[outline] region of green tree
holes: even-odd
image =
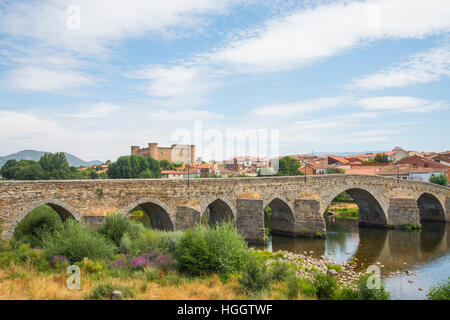
[[[440,185],[444,186],[448,186],[448,179],[446,175],[442,173],[443,174],[435,175],[434,174],[429,178],[429,182]]]
[[[159,161],[159,165],[162,170],[173,170],[175,169],[174,164],[169,161],[170,160],[163,159]]]
[[[109,178],[115,179],[140,178],[157,178],[161,176],[161,172],[160,167],[158,161],[151,157],[144,157],[140,155],[132,155],[130,156],[123,156],[118,158],[116,162],[111,163],[111,164],[108,168],[107,174]]]
[[[22,180],[37,180],[44,179],[45,173],[37,162],[30,160],[22,160],[18,161],[14,160],[10,160],[1,168],[0,173],[3,178],[7,179]]]
[[[284,157],[280,159],[279,160],[279,169],[277,173],[278,176],[288,176],[303,175],[303,173],[299,171],[301,164],[297,159],[287,156]]]
[[[330,168],[326,168],[326,174],[343,174],[346,172],[342,169],[338,168],[328,167]]]
[[[15,171],[16,170],[15,168],[17,165],[17,161],[14,159],[10,160],[9,160],[1,167],[0,171],[0,175],[5,179],[14,179]]]
[[[389,159],[389,158],[386,154],[382,153],[377,153],[379,154],[376,154],[375,158],[361,162],[364,164],[379,163],[389,163],[393,162],[393,161]]]

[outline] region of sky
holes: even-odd
[[[289,0],[180,0],[162,1],[140,0],[60,0],[20,1],[0,0],[0,156],[26,149],[54,152],[65,151],[87,160],[115,160],[118,156],[130,154],[130,145],[145,147],[149,142],[158,142],[162,146],[188,142],[200,144],[199,152],[205,160],[226,158],[230,154],[217,152],[228,142],[222,143],[230,132],[241,138],[256,132],[258,144],[269,136],[273,147],[281,154],[386,150],[399,146],[407,150],[442,151],[450,149],[450,0],[301,1]]]

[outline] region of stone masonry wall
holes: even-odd
[[[69,212],[76,220],[84,218],[95,221],[94,216],[104,216],[110,213],[117,212],[125,215],[139,204],[151,203],[161,208],[166,214],[167,224],[176,228],[185,228],[197,221],[213,201],[220,199],[229,207],[235,220],[244,221],[239,216],[238,204],[242,194],[255,193],[262,202],[262,208],[277,198],[286,203],[294,215],[293,227],[285,231],[300,234],[305,230],[324,234],[325,226],[322,215],[335,196],[341,192],[352,188],[367,191],[379,205],[389,224],[400,224],[406,221],[417,221],[417,211],[413,210],[413,204],[422,194],[427,193],[435,197],[443,208],[446,221],[449,222],[449,208],[450,188],[422,182],[375,176],[349,175],[323,175],[319,176],[203,179],[191,179],[189,188],[185,180],[151,179],[84,180],[67,181],[0,181],[0,215],[4,238],[11,238],[17,223],[33,209],[44,204],[53,204],[59,213]],[[200,217],[195,217],[194,212],[177,208],[185,203],[198,203]],[[408,205],[392,199],[412,199]],[[190,218],[180,218],[184,211]],[[399,219],[412,214],[411,219]],[[255,230],[262,227],[258,224]]]

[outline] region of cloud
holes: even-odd
[[[365,109],[370,110],[380,110],[396,112],[419,113],[423,113],[440,110],[444,110],[448,108],[450,104],[446,101],[431,101],[424,99],[406,96],[383,96],[377,97],[364,98],[357,101],[357,105],[358,105]]]
[[[159,65],[151,65],[133,72],[128,76],[138,79],[147,81],[147,84],[140,88],[146,91],[148,95],[158,98],[178,100],[186,106],[186,100],[191,103],[197,103],[203,101],[209,91],[219,85],[217,79],[213,77],[209,71],[203,68],[186,65],[163,66]]]
[[[150,112],[149,115],[153,119],[165,121],[196,121],[215,120],[219,120],[225,117],[224,115],[207,111],[199,110],[192,110],[186,109],[188,110],[172,111],[160,110],[156,112]]]
[[[79,88],[81,87],[94,85],[94,81],[91,76],[81,72],[77,72],[69,69],[49,69],[36,66],[26,65],[9,71],[1,81],[1,86],[7,88],[15,90],[20,90],[34,92],[61,92]]]
[[[207,59],[219,66],[238,72],[273,72],[294,69],[324,58],[338,54],[368,42],[386,39],[422,38],[426,36],[448,32],[450,28],[450,3],[446,0],[432,0],[428,1],[416,0],[379,0],[377,1],[365,1],[343,2],[314,6],[308,9],[286,15],[281,18],[268,20],[263,26],[256,28],[218,48],[213,52],[203,55]]]
[[[33,39],[52,47],[57,47],[84,54],[94,54],[103,53],[107,46],[120,39],[132,37],[144,37],[147,33],[166,34],[176,27],[180,31],[207,23],[204,17],[213,14],[220,14],[241,1],[201,0],[192,0],[188,1],[180,0],[163,1],[135,0],[115,0],[113,4],[108,0],[75,0],[70,2],[70,7],[66,1],[45,0],[47,1],[7,2],[0,11],[1,32],[12,37]],[[79,20],[79,28],[76,26]]]
[[[121,109],[121,107],[116,105],[110,104],[105,102],[101,102],[99,103],[94,105],[90,108],[85,110],[78,113],[71,114],[67,114],[66,116],[74,118],[104,118]]]
[[[358,88],[368,90],[376,90],[397,87],[403,87],[416,84],[426,83],[439,80],[443,77],[450,76],[450,47],[445,47],[433,48],[427,51],[410,56],[402,62],[397,65],[386,70],[383,70],[373,74],[354,79],[348,87],[352,89]]]
[[[351,99],[344,97],[332,97],[328,98],[320,98],[308,100],[308,101],[292,103],[284,104],[276,104],[259,107],[252,110],[249,113],[260,116],[266,116],[271,117],[276,116],[281,117],[307,113],[311,114],[320,110],[327,108],[331,108],[336,107],[350,101]]]

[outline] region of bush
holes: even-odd
[[[448,186],[448,179],[446,175],[442,173],[442,174],[437,175],[433,175],[429,178],[429,182],[440,185],[444,186]]]
[[[14,233],[14,237],[18,240],[24,242],[29,243],[31,247],[42,246],[42,241],[46,233],[50,233],[61,228],[63,224],[61,219],[57,213],[50,207],[45,205],[35,209],[28,214],[25,218],[21,220],[16,229]]]
[[[112,295],[115,290],[119,290],[122,294],[121,298],[133,298],[135,294],[134,290],[132,288],[124,286],[116,285],[114,285],[110,283],[105,283],[107,284],[101,284],[96,287],[92,290],[91,294],[87,296],[87,299],[96,300],[108,300],[112,299]]]
[[[247,250],[247,243],[239,233],[234,225],[228,222],[218,224],[214,227],[198,226],[191,230],[186,231],[180,238],[175,254],[179,269],[182,271],[192,275],[200,275],[203,273],[209,273],[214,272],[225,278],[232,274],[241,270],[246,262]]]
[[[446,280],[444,280],[437,284],[437,285],[430,287],[428,291],[427,290],[426,299],[429,300],[450,300],[450,277]]]
[[[129,253],[133,255],[137,255],[144,254],[148,252],[157,250],[166,253],[170,252],[174,253],[179,241],[183,234],[183,232],[179,231],[168,232],[150,229],[146,229],[142,232],[138,233],[126,233],[122,238],[120,242],[119,248],[120,252],[125,253]]]
[[[256,295],[260,294],[265,290],[269,289],[272,278],[270,273],[268,272],[267,267],[264,261],[256,256],[255,255],[251,255],[243,271],[242,276],[239,280],[239,283],[242,290],[249,295]]]
[[[67,256],[73,264],[73,262],[81,261],[85,257],[86,257],[92,260],[102,259],[110,256],[114,253],[115,247],[113,243],[108,239],[94,231],[86,229],[83,224],[73,220],[67,220],[64,224],[62,228],[47,236],[44,240],[43,245],[45,256],[49,258],[59,255]]]
[[[272,263],[270,270],[272,275],[272,281],[277,282],[282,281],[286,281],[284,280],[288,279],[293,273],[295,277],[295,272],[287,263],[280,261],[277,260]]]
[[[338,284],[335,278],[334,278],[330,275],[320,272],[316,272],[314,278],[313,283],[316,288],[316,294],[319,299],[330,299],[333,297],[335,292],[338,288]]]
[[[390,299],[390,294],[385,289],[383,282],[381,282],[380,288],[376,289],[377,288],[369,289],[367,285],[369,280],[370,274],[368,274],[360,277],[357,284],[356,288],[354,288],[347,286],[341,289],[339,293],[338,291],[335,298],[339,300],[386,300]]]
[[[120,242],[124,234],[127,233],[137,235],[145,230],[143,225],[128,218],[124,217],[120,214],[114,214],[106,217],[106,218],[102,225],[99,227],[98,232],[114,242],[119,248]]]

